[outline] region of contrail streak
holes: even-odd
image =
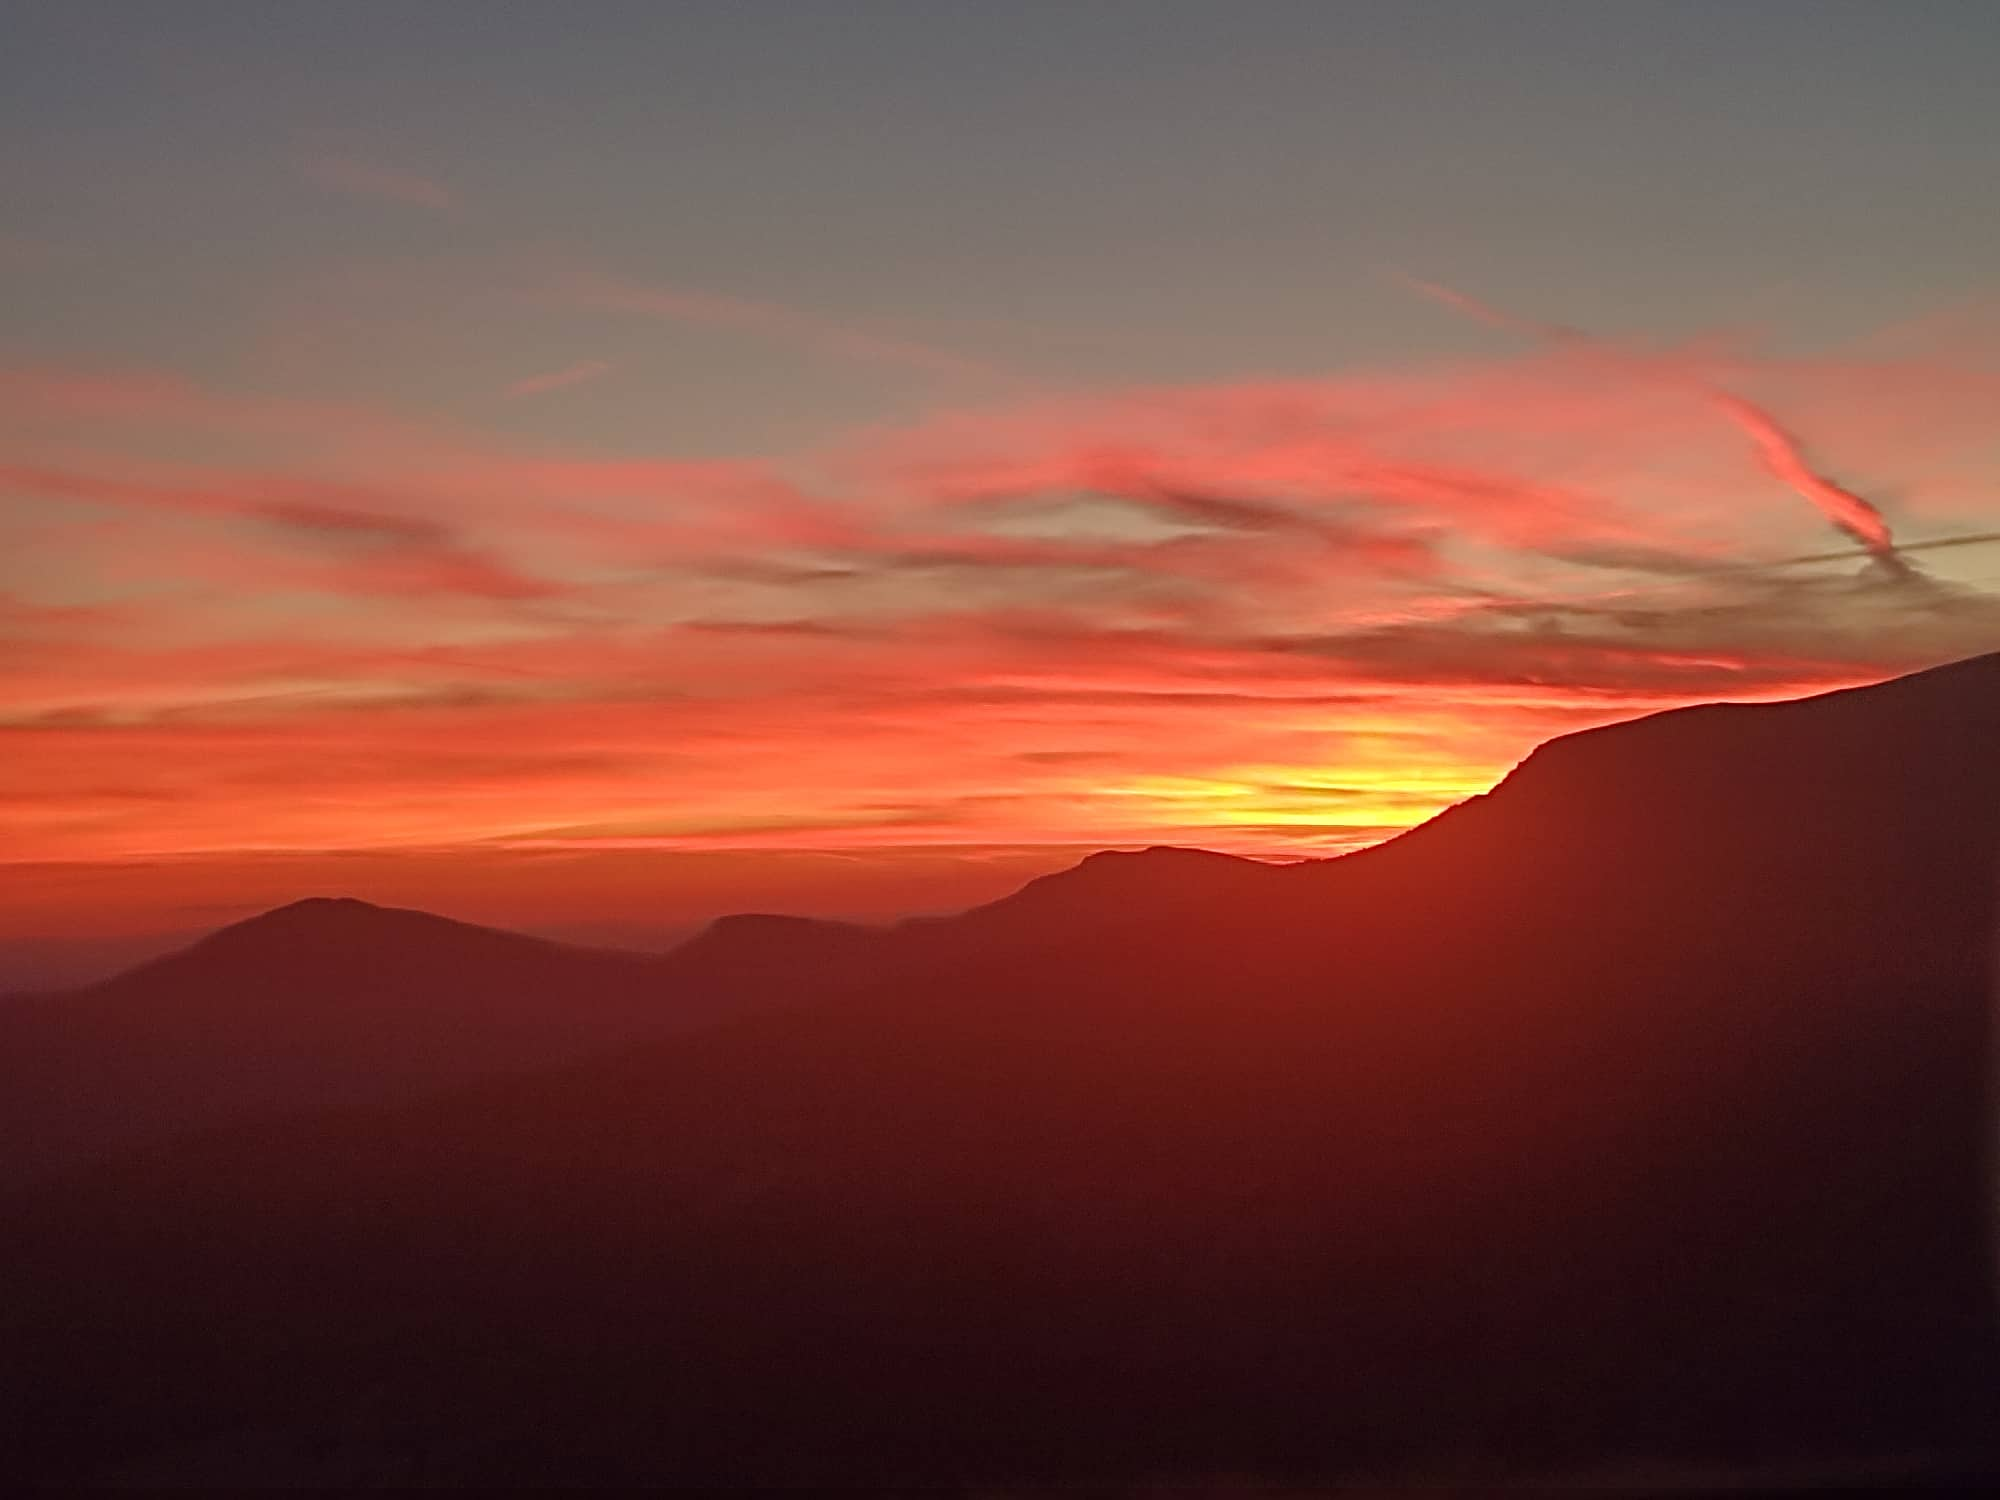
[[[1891,529],[1877,506],[1813,467],[1800,442],[1768,409],[1704,380],[1688,378],[1682,382],[1703,397],[1750,439],[1766,471],[1815,507],[1841,532],[1853,538],[1884,571],[1896,578],[1910,578],[1916,570],[1900,555]],[[1449,287],[1397,273],[1401,282],[1422,294],[1490,326],[1523,333],[1546,342],[1584,347],[1657,380],[1658,369],[1576,329],[1522,319]]]
[[[1797,440],[1764,409],[1724,391],[1714,390],[1711,398],[1752,439],[1765,466],[1773,476],[1820,508],[1836,528],[1853,538],[1879,562],[1899,575],[1907,575],[1911,567],[1900,557],[1891,531],[1877,507],[1811,466]]]
[[[1874,557],[1872,549],[1863,547],[1755,561],[1721,563],[1698,569],[1670,582],[1602,590],[1515,596],[1482,593],[1468,599],[1432,600],[1402,608],[1396,616],[1397,621],[1453,621],[1491,615],[1516,615],[1526,611],[1595,607],[1668,595],[1699,581],[1751,578],[1809,565],[1852,561]],[[2000,543],[2000,531],[1962,534],[1900,545],[1904,553]],[[1935,586],[1925,575],[1915,574],[1918,583]]]

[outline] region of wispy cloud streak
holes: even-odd
[[[343,155],[328,155],[312,158],[303,167],[308,178],[321,187],[347,195],[381,200],[442,213],[458,208],[457,194],[438,182],[405,169]]]
[[[505,387],[504,394],[511,399],[520,399],[580,385],[597,379],[610,372],[614,368],[612,364],[599,360],[589,360],[575,363],[519,379]]]
[[[910,339],[781,304],[695,290],[637,284],[604,277],[577,276],[563,282],[563,295],[580,305],[696,326],[738,331],[806,349],[823,351],[867,362],[900,366],[936,375],[992,381],[1013,378],[994,365]]]

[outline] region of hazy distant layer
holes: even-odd
[[[0,990],[88,981],[250,914],[313,895],[349,895],[386,905],[417,906],[457,918],[591,944],[658,949],[716,916],[742,911],[774,911],[872,921],[960,909],[999,897],[1034,877],[1075,863],[1098,846],[1049,845],[830,851],[569,850],[309,853],[50,865],[0,862]]]

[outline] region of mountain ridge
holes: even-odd
[[[751,933],[892,933],[904,928],[930,929],[980,913],[1068,896],[1094,886],[1125,894],[1199,870],[1255,879],[1260,871],[1326,869],[1359,855],[1388,850],[1446,820],[1462,823],[1465,811],[1490,806],[1493,798],[1549,776],[1570,775],[1576,763],[1634,743],[1635,732],[1657,737],[1663,730],[1701,734],[1729,719],[1811,706],[1819,713],[1856,695],[1916,695],[1948,684],[1955,692],[2000,693],[2000,651],[1966,658],[1880,681],[1787,699],[1692,704],[1560,735],[1536,747],[1485,792],[1475,793],[1394,836],[1368,848],[1315,859],[1264,860],[1191,846],[1156,844],[1137,849],[1110,848],[1087,855],[1075,865],[1028,881],[1014,892],[960,912],[888,923],[862,923],[779,912],[726,913],[664,953],[669,955],[722,938],[745,942]],[[411,908],[384,905],[346,894],[308,895],[231,923],[162,958],[172,958],[234,933],[325,930],[317,919],[363,915],[390,919],[421,918],[466,932],[498,935],[552,948],[626,956],[661,956],[641,950],[566,942]],[[161,960],[154,959],[88,985],[68,987],[61,994],[96,988]]]
[[[647,1483],[1133,1482],[1225,1472],[1310,1484],[1453,1467],[1487,1477],[1650,1458],[1831,1463],[1990,1447],[2000,1375],[1986,1231],[1990,976],[2000,891],[2000,655],[1845,694],[1613,725],[1396,840],[1336,859],[1283,867],[1167,853],[1112,855],[994,916],[907,928],[832,975],[785,979],[781,1003],[685,1034],[380,1109],[256,1126],[14,1196],[0,1241],[0,1270],[27,1291],[8,1316],[13,1371],[77,1450],[24,1435],[20,1472],[60,1476],[235,1429],[278,1435],[261,1479],[299,1481],[326,1452],[360,1452],[376,1482]],[[398,1414],[387,1432],[352,1414],[366,1390]],[[177,1368],[191,1394],[164,1396],[146,1371]]]

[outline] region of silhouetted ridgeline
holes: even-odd
[[[45,1002],[43,1058],[139,1095],[154,1070],[226,1096],[211,1114],[147,1097],[149,1131],[233,1118],[230,1130],[38,1183],[3,1205],[8,1408],[25,1414],[10,1462],[25,1477],[317,1483],[983,1482],[1636,1472],[1618,1465],[1977,1468],[2000,1411],[1985,1229],[1987,996],[2000,850],[2000,655],[1794,704],[1688,709],[1552,742],[1493,791],[1382,847],[1338,860],[1279,868],[1180,850],[1100,857],[963,917],[880,932],[766,918],[725,922],[667,960],[590,953],[346,903],[287,908],[93,990]],[[242,1123],[278,1101],[390,1101],[336,1115]],[[516,1067],[558,1045],[577,1061],[437,1092],[440,1083]],[[68,1125],[70,1158],[111,1140]],[[683,1034],[584,1056],[662,1025]]]
[[[0,1012],[0,1186],[96,1159],[158,1147],[195,1130],[277,1113],[409,1100],[479,1077],[588,1056],[644,1037],[668,1035],[789,1000],[807,977],[818,988],[881,939],[869,929],[787,917],[725,917],[669,955],[581,948],[349,899],[312,898],[230,925],[188,948],[78,991],[13,999]]]

